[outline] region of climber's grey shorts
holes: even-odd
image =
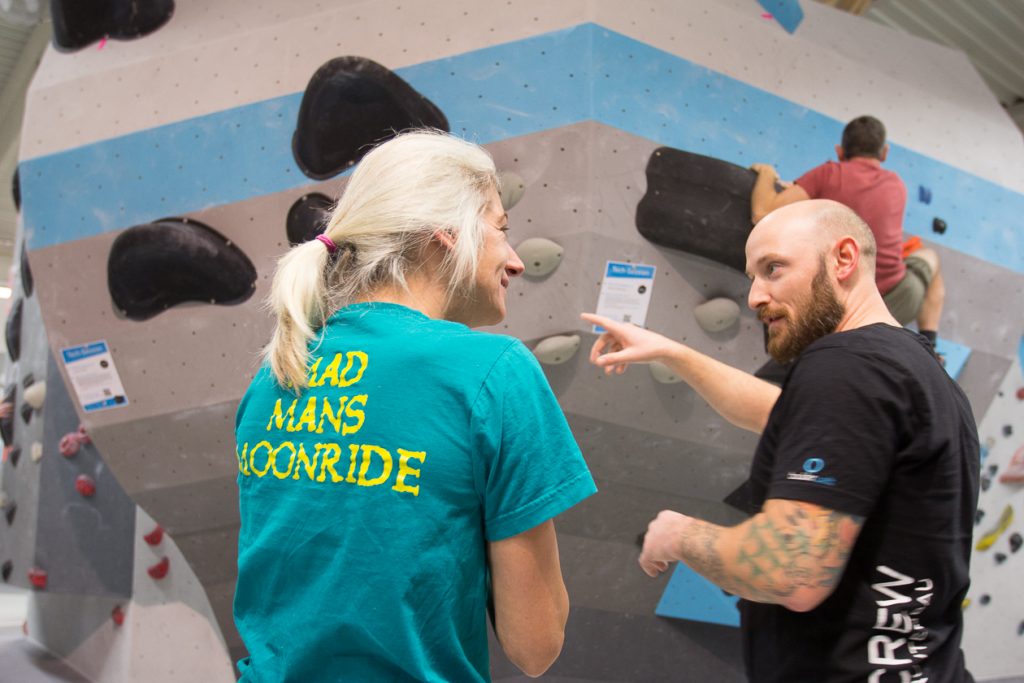
[[[927,289],[931,282],[933,275],[930,265],[924,260],[912,254],[905,259],[906,272],[903,279],[892,289],[883,296],[885,302],[890,312],[901,324],[905,325],[916,319],[922,305]]]

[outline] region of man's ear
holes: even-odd
[[[879,159],[883,162],[885,161],[889,150],[889,145],[886,143],[881,150]]]
[[[836,268],[835,273],[838,280],[842,282],[848,279],[858,270],[860,257],[860,247],[856,240],[851,236],[843,236],[836,244],[834,251],[835,262]]]
[[[846,160],[844,151],[842,145],[838,144],[834,146],[837,157],[841,162]]]
[[[433,233],[433,238],[443,247],[448,250],[454,250],[455,246],[455,233],[449,229],[436,228]]]

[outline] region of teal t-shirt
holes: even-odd
[[[519,341],[431,318],[400,305],[375,303],[347,306],[329,319],[322,339],[311,346],[309,384],[298,397],[278,386],[266,365],[259,371],[239,406],[236,430],[241,521],[234,617],[250,656],[239,662],[243,682],[488,681],[486,542],[509,538],[546,521],[597,491],[558,404],[533,356]]]

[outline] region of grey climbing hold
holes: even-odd
[[[511,210],[521,199],[525,191],[525,183],[519,175],[513,172],[503,172],[499,174],[500,196],[502,205],[506,212]]]
[[[24,391],[23,398],[26,403],[36,410],[40,410],[45,402],[46,390],[46,386],[45,382],[37,382],[27,387]]]
[[[653,378],[658,382],[664,384],[672,384],[681,382],[682,378],[677,375],[663,363],[656,361],[652,361],[649,365],[649,370]]]
[[[701,328],[708,332],[717,332],[727,329],[736,323],[740,314],[739,305],[732,299],[722,297],[712,299],[694,308],[694,315]]]
[[[516,248],[517,253],[524,264],[526,276],[541,277],[547,275],[555,270],[560,263],[563,255],[563,250],[561,246],[547,238],[529,238],[520,243]]]
[[[580,335],[557,335],[543,339],[534,349],[533,353],[542,364],[551,365],[561,364],[573,357],[580,345]]]

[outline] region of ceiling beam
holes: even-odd
[[[822,4],[828,5],[855,15],[862,15],[870,9],[874,0],[817,0]]]

